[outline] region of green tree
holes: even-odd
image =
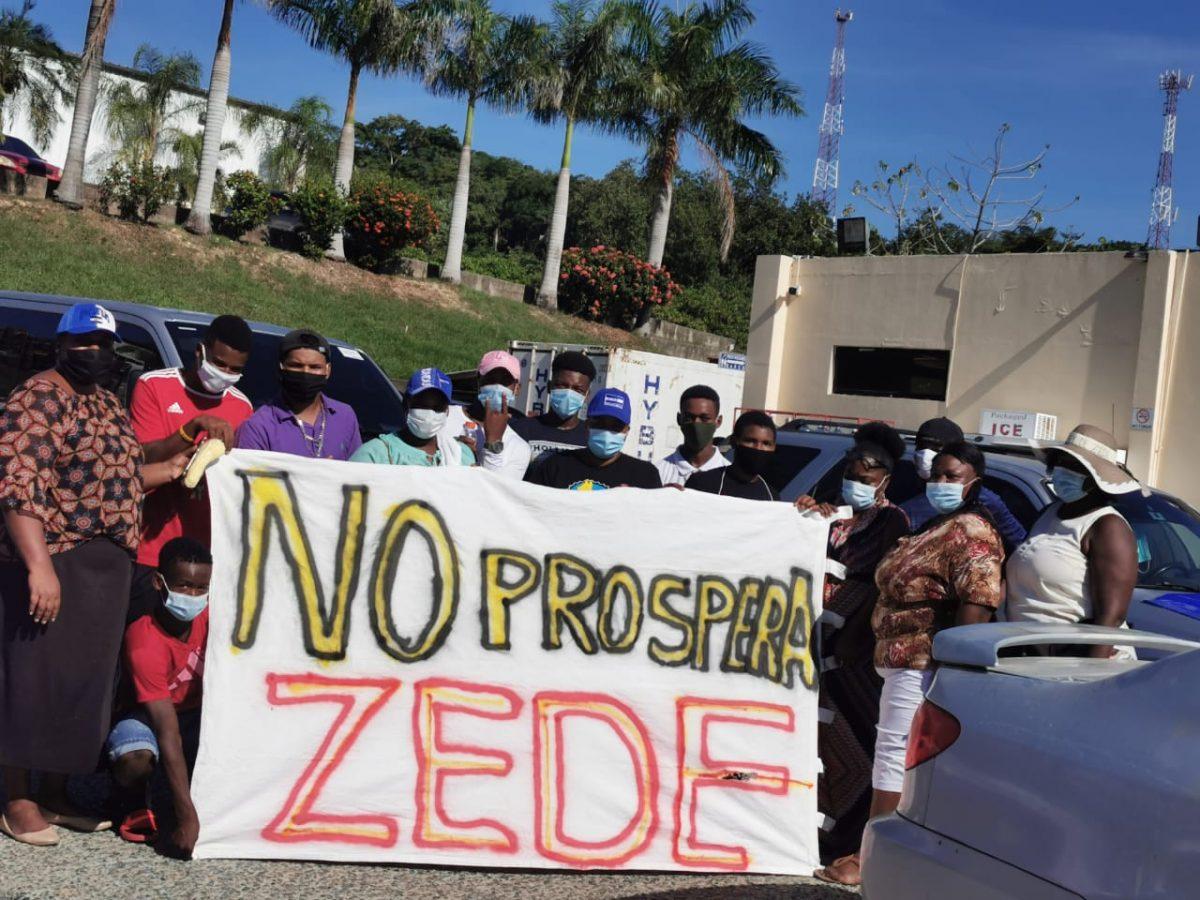
[[[568,223],[566,242],[569,246],[589,247],[602,244],[639,256],[650,212],[650,205],[644,182],[637,171],[634,160],[625,160],[600,179],[578,177],[573,180],[571,191],[574,198],[576,211]]]
[[[697,148],[716,187],[716,197],[722,213],[720,253],[723,260],[732,245],[735,226],[734,193],[730,165],[755,179],[777,178],[783,171],[782,154],[763,133],[746,124],[747,117],[765,115],[803,115],[798,88],[782,77],[772,59],[758,45],[738,40],[755,19],[748,0],[708,0],[688,3],[680,9],[646,0],[635,19],[634,46],[640,64],[619,91],[620,115],[631,135],[646,145],[646,171],[656,189],[647,260],[661,266],[667,239],[676,173],[683,143],[688,140]]]
[[[142,44],[133,56],[133,68],[139,70],[141,83],[136,86],[125,80],[116,82],[108,89],[107,124],[109,136],[120,148],[117,155],[119,160],[137,168],[154,163],[161,139],[173,139],[177,133],[171,123],[181,116],[199,109],[200,101],[176,93],[179,86],[197,88],[200,80],[200,63],[190,54],[165,55],[150,45]],[[180,96],[188,98],[179,102]]]
[[[100,84],[105,44],[116,9],[116,0],[91,0],[84,47],[80,62],[79,80],[75,95],[75,104],[68,150],[59,187],[55,195],[57,200],[72,209],[81,209],[83,204],[83,175],[89,134]]]
[[[61,120],[57,106],[73,102],[70,82],[74,75],[74,68],[47,28],[30,20],[28,15],[34,6],[34,0],[24,0],[19,11],[0,11],[0,141],[4,138],[4,123],[14,119],[18,111],[24,109],[32,130],[31,141],[44,147],[52,140],[54,132]]]
[[[202,174],[206,130],[190,133],[177,130],[171,144],[171,149],[176,158],[175,175],[180,198],[192,201],[194,210],[195,198]],[[229,157],[241,155],[241,148],[236,141],[223,141],[218,149],[218,166]],[[215,185],[217,170],[214,169],[213,178]],[[210,205],[213,192],[210,187]]]
[[[260,165],[267,182],[290,192],[296,189],[306,173],[318,173],[331,171],[336,152],[336,129],[331,120],[333,109],[319,96],[308,96],[296,100],[282,117],[272,112],[260,109],[250,110],[243,116],[241,126],[244,134],[261,136],[266,146]]]
[[[211,233],[211,205],[218,167],[226,146],[222,139],[226,115],[231,69],[231,30],[234,0],[224,0],[222,18],[210,78],[204,121],[203,142],[198,162],[197,179],[192,189],[193,206],[185,227],[194,233],[204,235]]]

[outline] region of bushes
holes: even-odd
[[[350,200],[349,216],[346,223],[346,233],[352,240],[354,263],[373,271],[387,271],[395,267],[407,248],[428,249],[429,241],[440,230],[440,221],[429,201],[415,192],[405,191],[387,179],[373,179],[355,185]]]
[[[670,305],[656,313],[659,318],[689,327],[725,336],[734,340],[738,347],[745,347],[748,335],[752,288],[752,283],[741,279],[725,278],[715,282],[695,287],[683,288]]]
[[[309,258],[318,259],[328,250],[335,235],[344,228],[352,208],[351,204],[336,188],[331,180],[309,180],[289,196],[289,204],[300,220],[294,232],[300,243],[300,252]]]
[[[563,254],[558,297],[560,308],[585,318],[608,323],[626,329],[642,324],[652,311],[669,303],[679,290],[666,269],[649,264],[628,253],[599,245],[589,249],[569,248]]]
[[[128,166],[119,162],[112,165],[107,171],[100,186],[99,205],[106,214],[115,202],[120,218],[132,221],[148,222],[173,195],[173,179],[170,170],[147,163],[135,166]]]
[[[279,208],[279,202],[273,197],[265,183],[254,173],[246,171],[232,173],[224,182],[224,191],[227,202],[224,231],[236,241],[248,232],[263,225]],[[219,208],[214,202],[214,207]]]
[[[542,264],[533,254],[518,250],[513,250],[506,253],[491,252],[465,253],[462,260],[462,270],[525,285],[540,283]]]

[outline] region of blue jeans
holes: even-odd
[[[156,762],[160,757],[158,741],[145,710],[139,707],[113,725],[105,744],[105,754],[110,762],[114,762],[121,757],[135,751],[148,750],[154,755]],[[198,748],[200,721],[200,708],[178,713],[179,726],[185,757],[189,771],[193,768]]]

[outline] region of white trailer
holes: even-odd
[[[513,341],[508,349],[521,362],[522,376],[517,389],[516,409],[528,415],[539,415],[546,411],[552,363],[557,354],[572,350],[586,353],[596,366],[597,376],[591,392],[604,388],[619,388],[630,396],[633,406],[633,416],[624,452],[648,460],[656,460],[670,454],[681,442],[682,436],[676,421],[680,396],[690,386],[703,383],[714,389],[721,398],[721,410],[724,420],[717,436],[727,436],[732,428],[735,410],[741,405],[744,377],[741,358],[731,354],[721,365],[635,350],[582,345]]]

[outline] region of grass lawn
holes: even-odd
[[[392,378],[404,378],[415,368],[433,364],[449,371],[473,368],[485,351],[506,346],[509,340],[556,341],[644,347],[646,342],[627,333],[530,306],[439,283],[374,275],[345,264],[309,261],[291,253],[235,243],[223,238],[198,239],[178,228],[142,226],[112,220],[91,211],[72,213],[52,203],[0,197],[0,289],[130,301],[214,313],[231,313],[288,327],[306,326],[365,348]]]

